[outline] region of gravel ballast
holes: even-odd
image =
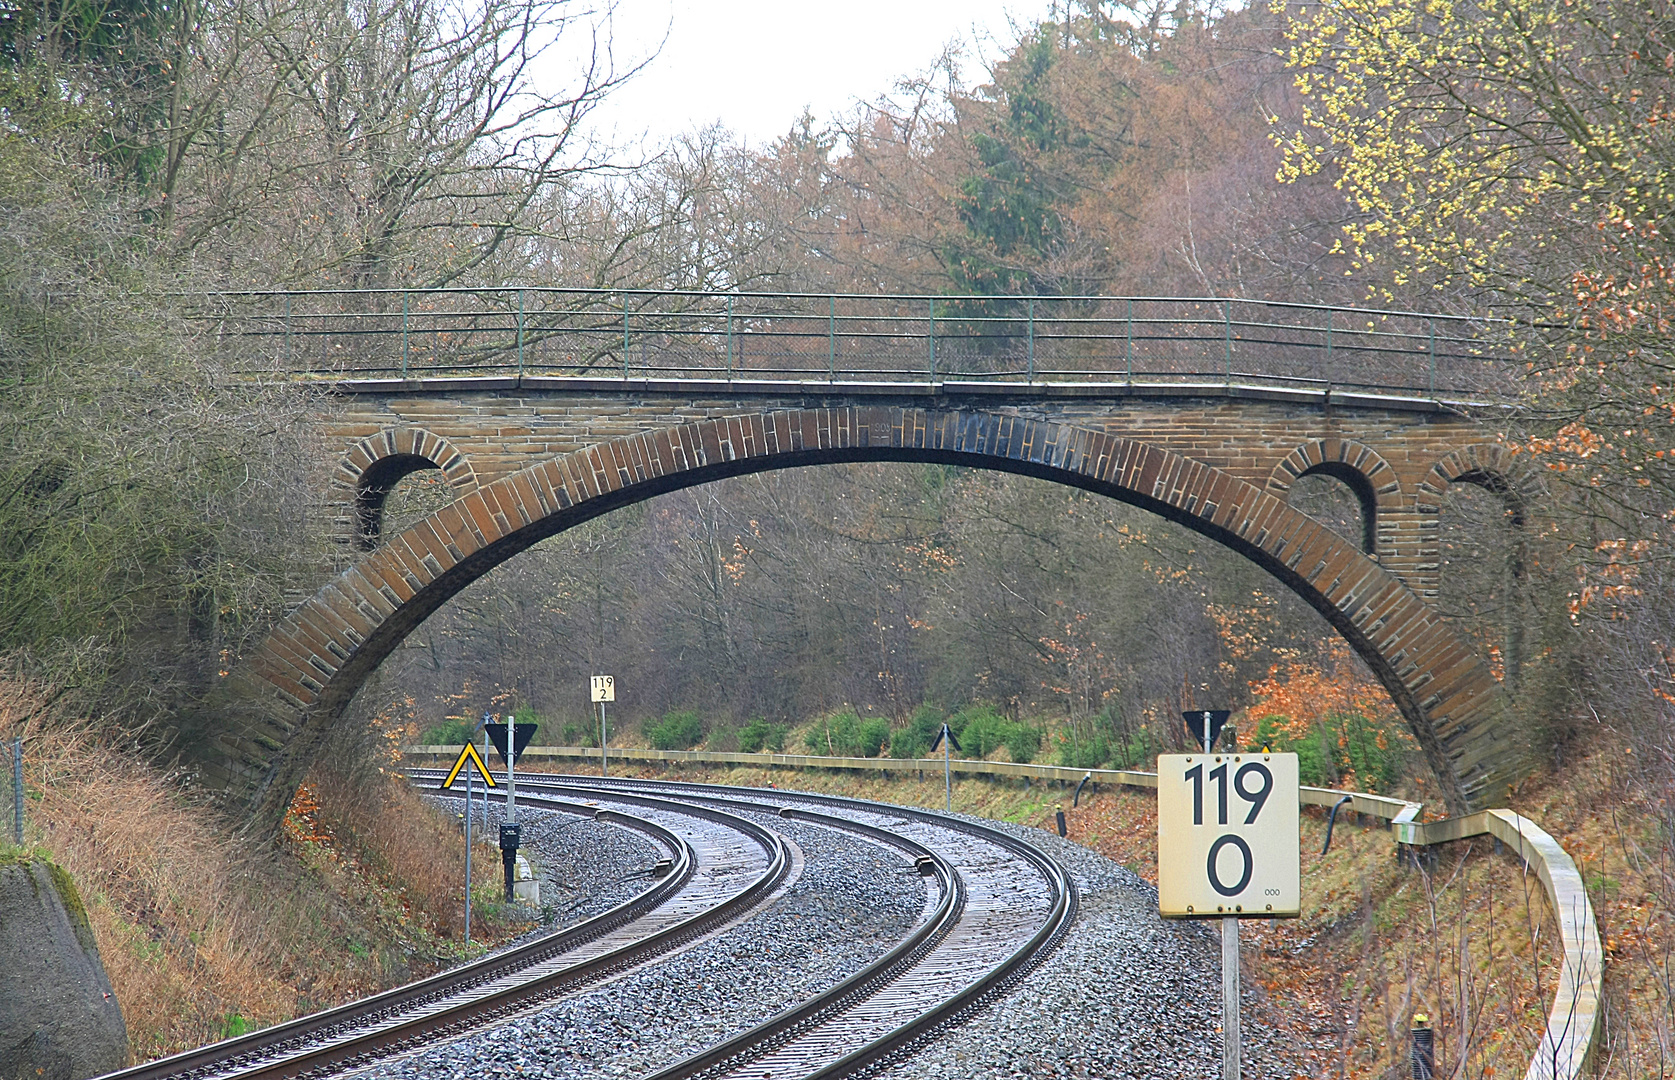
[[[359,1075],[380,1080],[455,1080],[504,1077],[639,1077],[753,1026],[830,987],[890,949],[913,928],[924,912],[927,887],[902,853],[849,834],[775,817],[771,825],[804,850],[802,875],[759,912],[652,967],[631,972],[501,1026],[468,1035],[432,1049],[372,1067]]]
[[[924,1046],[910,1059],[878,1075],[894,1080],[988,1077],[1092,1077],[1177,1078],[1221,1076],[1221,983],[1219,931],[1215,924],[1164,920],[1157,914],[1157,889],[1125,868],[1088,849],[1037,829],[980,818],[965,819],[1011,833],[1042,848],[1074,876],[1081,897],[1078,919],[1050,957],[1010,992]],[[1292,1053],[1280,1034],[1252,1022],[1248,988],[1243,1027],[1242,1075],[1248,1080],[1302,1076],[1300,1046]]]
[[[777,901],[748,920],[649,970],[636,972],[516,1021],[368,1071],[382,1080],[463,1080],[467,1077],[640,1077],[737,1033],[819,992],[884,952],[909,931],[923,910],[925,887],[897,852],[810,825],[777,818],[770,823],[804,848],[808,860],[803,876]],[[978,818],[965,819],[1026,839],[1057,859],[1075,878],[1081,902],[1077,920],[1052,954],[1023,981],[878,1075],[900,1080],[982,1077],[1176,1077],[1221,1075],[1220,940],[1214,923],[1167,921],[1157,916],[1157,890],[1133,873],[1086,848],[1033,828]],[[1255,1023],[1254,1000],[1247,981],[1242,1074],[1249,1079],[1304,1076],[1308,1037]]]
[[[541,887],[538,921],[528,932],[498,947],[500,952],[598,915],[646,890],[653,883],[646,871],[669,854],[649,837],[628,827],[520,804],[518,814],[522,826],[522,850],[531,863]],[[474,839],[497,844],[499,826],[504,820],[504,802],[490,802],[486,828],[480,798],[475,800]],[[502,862],[478,860],[472,871],[477,881],[502,881]],[[461,800],[435,800],[455,815],[464,812]]]

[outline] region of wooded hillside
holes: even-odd
[[[205,294],[228,288],[498,285],[933,292],[1001,297],[1084,293],[1260,297],[1503,315],[1528,362],[1527,399],[1495,425],[1546,488],[1541,507],[1516,507],[1504,492],[1456,485],[1444,510],[1443,603],[1504,674],[1530,738],[1555,765],[1603,741],[1655,748],[1634,781],[1664,792],[1675,774],[1672,709],[1670,298],[1672,16],[1668,2],[1416,4],[1401,0],[1345,0],[1297,9],[1071,4],[1066,20],[1027,28],[1002,62],[971,80],[954,58],[842,117],[806,118],[768,149],[747,150],[722,130],[694,132],[648,159],[588,140],[588,110],[631,72],[542,65],[555,43],[604,32],[566,0],[494,0],[481,4],[240,0],[218,6],[135,3],[0,5],[0,350],[8,456],[0,466],[0,649],[19,673],[149,736],[226,672],[334,559],[321,502],[328,462],[307,449],[306,420],[331,406],[280,380],[231,373],[202,318]],[[1130,509],[1033,481],[936,467],[849,466],[771,474],[667,496],[555,537],[459,596],[408,641],[356,707],[361,719],[398,711],[427,728],[450,714],[528,708],[552,718],[548,738],[587,738],[585,676],[610,667],[627,693],[619,719],[633,724],[691,710],[716,744],[852,709],[906,731],[913,716],[983,709],[1048,736],[1041,749],[1084,764],[1135,759],[1172,740],[1180,707],[1270,702],[1250,718],[1330,750],[1367,724],[1399,759],[1402,738],[1321,620],[1236,557]],[[1311,476],[1292,501],[1353,535],[1357,503],[1337,481]],[[390,496],[392,526],[449,498],[433,474],[415,474]],[[1369,767],[1331,751],[1333,778]]]

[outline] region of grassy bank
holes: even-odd
[[[28,841],[73,876],[127,1024],[132,1062],[144,1061],[272,1024],[390,987],[456,962],[464,956],[457,869],[461,854],[457,828],[392,775],[374,785],[353,785],[332,774],[314,776],[299,794],[278,844],[256,847],[230,829],[219,815],[185,795],[179,783],[83,728],[65,727],[27,743],[25,798]],[[487,895],[479,909],[490,921],[474,926],[474,947],[518,928],[497,922],[498,905]],[[486,847],[480,855],[492,863],[499,854]]]

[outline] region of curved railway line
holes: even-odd
[[[471,1030],[672,951],[755,908],[775,892],[793,871],[798,855],[782,837],[754,823],[723,811],[641,796],[620,800],[637,808],[636,814],[536,795],[525,805],[607,821],[642,833],[670,855],[656,867],[667,870],[648,889],[596,917],[534,941],[390,991],[259,1031],[107,1075],[110,1080],[208,1080],[213,1077],[278,1078],[327,1075]]]
[[[532,774],[520,778],[519,806],[598,820],[635,830],[663,851],[646,890],[598,916],[515,948],[361,1001],[113,1074],[104,1080],[278,1080],[346,1073],[437,1045],[539,1007],[590,984],[648,965],[767,907],[800,872],[802,853],[773,826],[780,820],[850,835],[901,856],[903,871],[917,870],[926,879],[925,908],[907,936],[836,985],[752,1027],[654,1073],[656,1080],[742,1076],[772,1080],[856,1075],[900,1059],[1006,990],[1043,960],[1076,917],[1077,893],[1068,873],[1038,848],[1001,831],[943,815],[835,797],[689,784]],[[414,769],[408,775],[428,787],[441,774]]]

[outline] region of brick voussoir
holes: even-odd
[[[466,526],[463,518],[457,514],[444,516],[438,511],[426,519],[434,537],[442,544],[451,561],[457,564],[480,546],[474,530]]]
[[[371,568],[364,564],[356,564],[346,569],[344,573],[349,579],[351,587],[362,605],[370,612],[375,613],[380,623],[396,611],[400,604],[392,602],[385,586],[369,572]]]
[[[327,647],[330,638],[323,627],[309,629],[303,633],[299,644],[303,646],[300,652],[300,662],[297,669],[297,675],[300,679],[314,672],[323,672],[328,681],[340,665],[332,655]]]
[[[281,638],[276,635],[264,643],[264,647],[276,670],[290,673],[293,677],[307,666],[307,658],[313,651],[305,639],[296,633],[295,627],[288,626],[283,628],[285,637]]]
[[[559,508],[553,493],[547,484],[544,471],[538,468],[524,469],[513,476],[523,494],[526,504],[533,511],[538,512],[539,518],[543,520],[555,513]]]
[[[308,617],[298,624],[306,629],[312,622],[321,639],[316,654],[324,659],[329,659],[335,668],[347,660],[355,649],[364,643],[366,636],[356,625],[358,620],[352,616],[353,606],[340,591],[333,589],[310,609]]]
[[[498,481],[494,486],[498,487],[497,498],[507,516],[508,532],[515,532],[543,518],[539,500],[517,472]]]
[[[430,572],[423,564],[423,551],[409,544],[405,535],[401,534],[389,539],[378,549],[377,554],[386,556],[386,573],[400,576],[409,590],[415,593],[430,583]]]
[[[608,465],[598,446],[594,445],[580,451],[582,472],[590,491],[600,495],[607,494],[610,490],[607,474]]]
[[[559,463],[564,486],[573,506],[582,504],[598,496],[598,492],[593,483],[591,473],[586,463],[585,452],[565,456]]]
[[[1307,519],[1293,513],[1281,502],[1259,493],[1253,496],[1244,506],[1245,514],[1238,531],[1244,539],[1289,565],[1289,561],[1282,554],[1307,524]]]
[[[375,615],[370,618],[364,609],[365,599],[352,588],[348,579],[341,575],[339,580],[320,606],[343,624],[343,629],[338,636],[339,640],[358,648],[382,622],[382,618]],[[349,653],[345,648],[339,659],[348,659]],[[338,649],[334,647],[333,652],[337,655]]]
[[[428,557],[427,566],[432,566],[433,571],[440,574],[455,564],[456,560],[454,555],[448,551],[448,546],[443,537],[439,535],[429,520],[422,519],[405,533],[411,541],[415,541],[424,548]]]
[[[631,463],[628,457],[625,440],[617,439],[605,444],[608,455],[608,475],[613,491],[632,486],[635,482]]]
[[[1253,493],[1239,500],[1240,511],[1233,531],[1243,539],[1272,553],[1274,549],[1269,539],[1273,522],[1282,515],[1283,502],[1261,493]],[[1284,517],[1288,523],[1294,519]]]
[[[1358,559],[1349,560],[1338,570],[1329,589],[1325,594],[1337,608],[1348,613],[1360,624],[1361,619],[1357,617],[1361,598],[1369,591],[1379,589],[1387,576],[1366,561],[1363,556]]]

